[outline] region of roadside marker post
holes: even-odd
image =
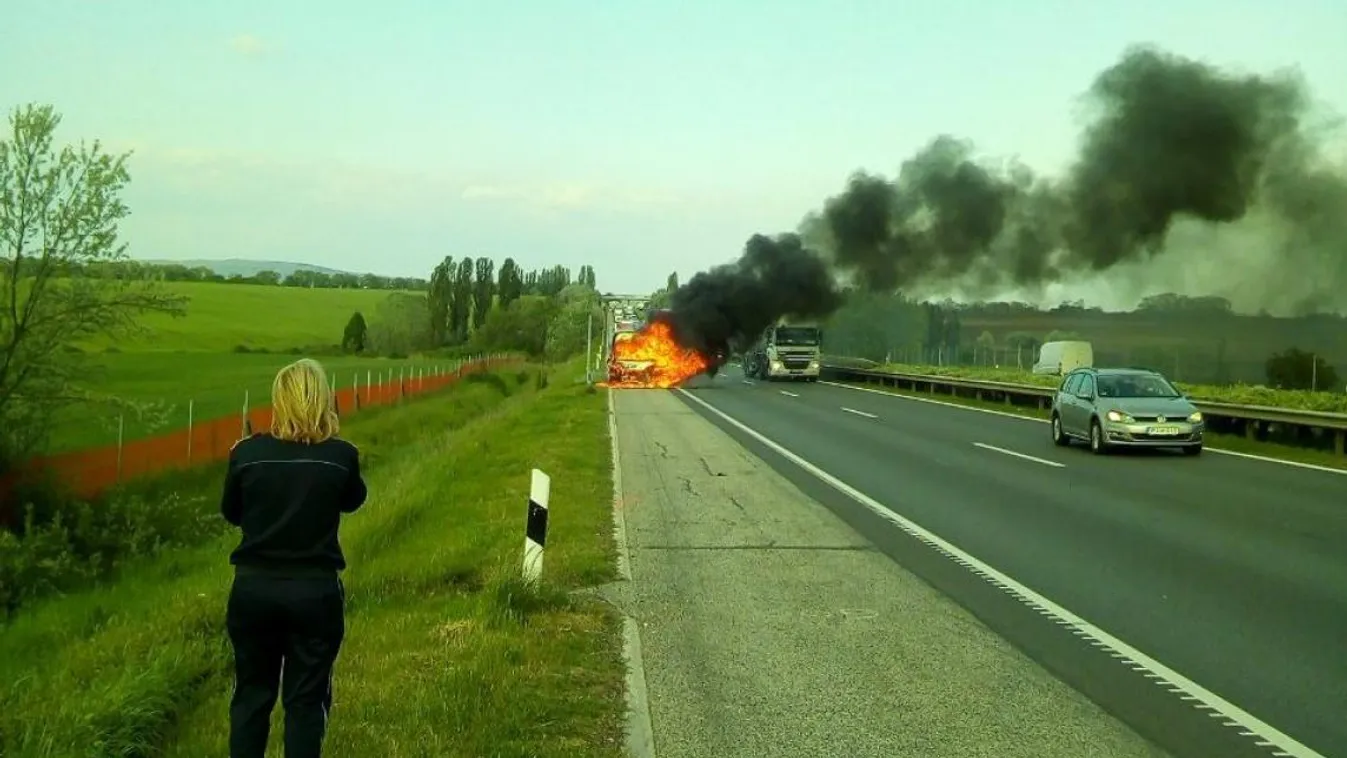
[[[533,469],[532,474],[527,516],[523,566],[523,578],[527,584],[536,585],[541,576],[549,513],[550,477],[541,470]]]

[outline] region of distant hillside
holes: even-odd
[[[245,277],[251,277],[262,271],[273,271],[284,277],[296,271],[308,271],[330,275],[354,273],[315,265],[289,262],[236,259],[210,260],[166,260],[160,259],[142,261],[151,264],[178,264],[189,268],[204,267],[210,269],[220,276],[229,277],[237,275]]]

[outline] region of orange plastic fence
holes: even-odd
[[[195,423],[190,427],[153,437],[107,446],[42,457],[29,462],[26,471],[48,471],[78,496],[91,497],[118,483],[176,468],[226,459],[233,444],[248,433],[269,428],[272,414],[270,406],[249,409],[245,420],[242,413]],[[406,397],[437,391],[453,384],[464,376],[514,362],[512,357],[491,357],[460,364],[456,370],[412,376],[380,384],[370,384],[338,390],[333,396],[341,418],[365,408],[393,404]],[[0,522],[4,521],[6,492],[14,482],[0,482]]]

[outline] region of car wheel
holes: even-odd
[[[1184,455],[1189,456],[1199,456],[1202,452],[1203,447],[1200,443],[1199,445],[1187,446],[1182,449]]]
[[[1057,414],[1053,414],[1051,420],[1052,438],[1055,445],[1060,446],[1068,446],[1070,441],[1063,432],[1061,424],[1060,418]]]
[[[1091,452],[1098,455],[1102,455],[1108,453],[1108,448],[1107,443],[1104,439],[1101,426],[1098,420],[1092,420],[1090,432],[1090,446]]]

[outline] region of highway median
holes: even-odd
[[[619,620],[608,608],[570,592],[615,579],[611,516],[611,464],[604,397],[573,381],[583,371],[574,363],[549,369],[532,365],[476,375],[444,392],[356,417],[343,433],[363,450],[371,493],[368,505],[344,523],[342,537],[347,553],[348,632],[334,679],[335,700],[325,755],[337,756],[620,755],[624,681]],[[199,756],[225,753],[232,660],[223,629],[224,604],[230,573],[226,557],[237,536],[222,528],[202,543],[131,561],[110,581],[23,607],[0,633],[0,752],[15,758],[58,756]],[[537,589],[521,583],[520,572],[530,469],[550,473],[553,512],[542,582]],[[201,520],[213,517],[215,477],[197,473],[181,501],[195,503]],[[273,716],[279,735],[281,707]]]

